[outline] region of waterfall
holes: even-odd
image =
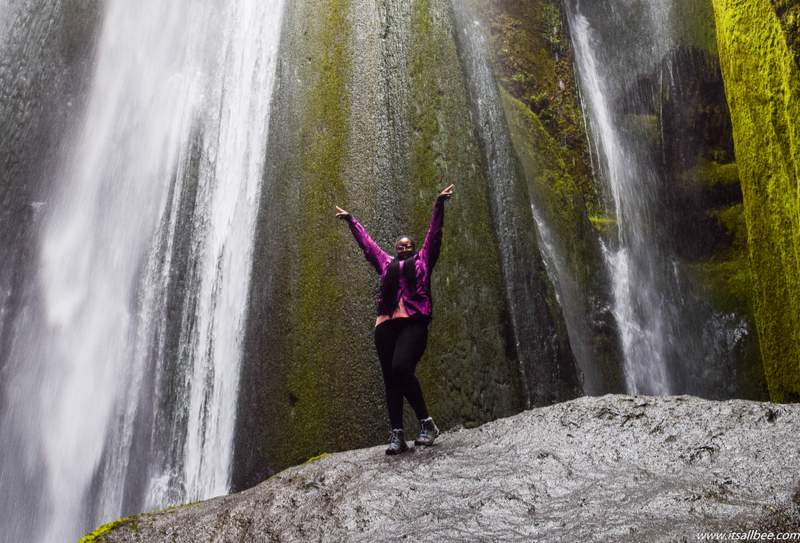
[[[607,45],[598,39],[578,0],[570,12],[570,24],[580,80],[601,175],[612,200],[611,213],[615,216],[618,227],[618,239],[615,247],[605,247],[604,254],[611,273],[615,315],[620,329],[627,389],[633,393],[668,394],[672,389],[668,370],[671,302],[665,270],[665,255],[660,251],[655,214],[659,173],[646,152],[637,147],[631,136],[621,130],[623,107],[619,105],[622,81],[629,81],[651,67],[660,50],[656,39],[635,50],[614,49],[629,63],[622,61],[615,65],[600,56]],[[643,17],[647,30],[655,37],[663,22],[656,17]],[[613,67],[626,64],[630,72],[624,74]]]
[[[663,80],[672,77],[668,53],[678,47],[673,38],[672,0],[647,2],[616,0],[593,3],[571,0],[566,3],[579,80],[596,164],[596,173],[602,182],[609,216],[617,225],[616,233],[603,244],[605,261],[612,279],[613,311],[620,331],[627,391],[632,393],[665,394],[685,392],[687,375],[708,366],[723,364],[717,344],[725,340],[721,337],[702,337],[709,318],[703,312],[707,310],[689,292],[680,261],[669,249],[664,205],[667,177],[659,163],[656,146],[647,141],[648,135],[660,130],[663,120],[658,115],[658,84],[652,86],[653,73]],[[699,383],[692,385],[694,391],[712,388],[717,384]]]
[[[283,5],[283,0],[245,0],[199,3],[184,0],[111,0],[106,5],[88,98],[81,122],[75,129],[43,210],[37,271],[29,286],[31,294],[16,321],[4,391],[5,403],[1,428],[5,459],[0,459],[0,478],[4,492],[19,496],[0,517],[18,519],[4,531],[9,540],[70,541],[99,523],[128,513],[224,494],[229,490],[237,392],[256,214],[258,209]],[[14,458],[27,460],[22,466],[9,465]]]

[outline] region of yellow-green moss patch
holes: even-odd
[[[340,276],[335,265],[340,246],[349,243],[348,234],[331,223],[331,211],[336,202],[346,201],[342,171],[349,129],[347,83],[350,76],[350,54],[348,48],[350,25],[347,15],[349,2],[345,0],[329,0],[320,3],[320,12],[312,15],[318,20],[308,27],[315,29],[316,39],[308,41],[307,77],[310,83],[305,92],[300,139],[303,151],[300,157],[300,198],[298,215],[299,250],[296,277],[296,295],[289,313],[289,344],[291,365],[287,377],[287,384],[292,404],[289,414],[291,431],[285,438],[290,443],[298,462],[307,454],[328,441],[327,430],[338,410],[347,406],[335,404],[339,395],[331,392],[341,390],[346,386],[338,382],[337,373],[342,368],[332,365],[328,352],[345,352],[349,333],[346,323],[329,317],[330,308],[342,307],[347,290],[346,278]],[[327,331],[321,338],[320,330]]]
[[[329,456],[331,456],[331,453],[323,452],[315,456],[310,457],[309,459],[304,462],[304,464],[309,464],[317,461]]]
[[[696,184],[710,188],[725,186],[739,185],[739,174],[737,165],[735,162],[723,164],[713,161],[701,159],[696,165],[685,173],[682,180],[687,183]]]
[[[78,543],[102,543],[105,539],[106,534],[123,526],[130,526],[135,528],[136,516],[129,516],[104,524],[93,531],[92,532],[81,537]]]
[[[798,187],[800,168],[800,78],[794,52],[788,44],[782,25],[771,0],[714,0],[720,58],[733,125],[736,158],[741,178],[755,301],[754,312],[770,396],[775,401],[800,401],[800,252],[800,194]]]

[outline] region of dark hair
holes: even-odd
[[[397,245],[398,242],[403,239],[407,239],[411,242],[412,246],[415,246],[416,245],[414,240],[408,236],[404,235],[402,236],[401,236],[395,241],[395,245]]]
[[[400,261],[396,256],[389,265],[385,275],[381,282],[377,303],[379,315],[391,315],[397,306],[397,291],[399,287]],[[403,267],[403,274],[409,288],[413,290],[416,288],[416,253],[405,259],[406,263]]]

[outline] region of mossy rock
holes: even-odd
[[[559,258],[565,263],[558,275],[564,289],[576,289],[573,306],[561,305],[571,325],[570,337],[585,354],[579,362],[583,373],[584,390],[588,393],[622,389],[622,378],[619,363],[621,357],[616,330],[610,315],[601,310],[605,303],[597,304],[592,301],[608,300],[607,284],[596,225],[591,224],[578,182],[570,161],[571,153],[550,135],[538,116],[501,87],[500,94],[514,147],[521,164],[532,200],[551,233]]]
[[[772,0],[775,9],[780,21],[787,45],[794,54],[796,63],[800,66],[800,4],[795,0]]]
[[[618,226],[617,219],[614,217],[598,215],[589,215],[588,220],[595,230],[606,240],[614,239],[618,231]]]
[[[737,164],[734,162],[723,164],[713,161],[704,159],[700,159],[695,166],[683,174],[683,181],[688,184],[694,184],[704,188],[712,188],[736,186],[740,184],[739,174]]]
[[[102,525],[90,533],[85,535],[79,539],[78,543],[102,543],[106,540],[104,536],[113,531],[124,526],[136,530],[136,525],[137,517],[133,516],[128,517],[124,517]]]
[[[678,41],[684,45],[703,49],[712,57],[717,57],[717,42],[713,7],[711,0],[672,0],[672,16]]]
[[[744,214],[747,224],[749,256],[753,281],[755,317],[770,396],[775,401],[800,401],[800,250],[800,201],[797,196],[800,171],[800,73],[796,59],[797,45],[785,34],[791,25],[786,12],[769,0],[714,0],[720,56],[727,97],[732,117],[736,158],[744,196]]]
[[[505,91],[535,114],[550,137],[558,143],[558,152],[568,166],[575,186],[588,209],[598,212],[601,207],[598,190],[593,177],[583,118],[574,71],[570,37],[560,2],[556,0],[493,0],[482,1],[470,0],[476,6],[475,10],[487,22],[489,45],[495,77]]]
[[[318,461],[329,456],[331,456],[331,453],[323,452],[319,454],[311,457],[303,463],[306,464],[313,463]]]
[[[747,224],[745,219],[744,208],[744,204],[736,204],[728,207],[712,210],[710,213],[729,235],[731,240],[731,249],[736,252],[741,252],[745,253],[747,249]]]
[[[689,269],[698,284],[702,285],[714,307],[721,311],[746,315],[750,314],[750,293],[752,278],[746,253],[741,253],[732,258],[725,260],[715,260],[689,264]]]
[[[383,382],[373,339],[377,274],[364,259],[345,224],[334,217],[334,205],[342,205],[359,218],[378,244],[388,249],[397,235],[405,233],[419,240],[425,233],[442,177],[457,183],[456,196],[446,209],[443,247],[431,284],[435,306],[427,349],[417,371],[429,408],[442,428],[471,420],[482,422],[516,412],[524,406],[519,371],[510,338],[502,271],[480,155],[453,28],[451,5],[441,0],[394,3],[380,7],[362,0],[308,0],[287,3],[281,49],[287,53],[278,68],[263,194],[254,254],[253,279],[237,422],[233,488],[247,488],[288,466],[302,463],[321,450],[336,451],[383,442],[387,422]],[[481,285],[468,294],[463,284]],[[468,318],[480,311],[482,319]]]

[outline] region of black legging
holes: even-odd
[[[386,391],[387,404],[392,428],[403,428],[403,395],[407,398],[419,419],[428,419],[427,409],[419,382],[415,375],[415,369],[426,348],[429,318],[423,315],[418,314],[411,317],[391,319],[382,323],[375,328],[375,345],[381,364]]]

